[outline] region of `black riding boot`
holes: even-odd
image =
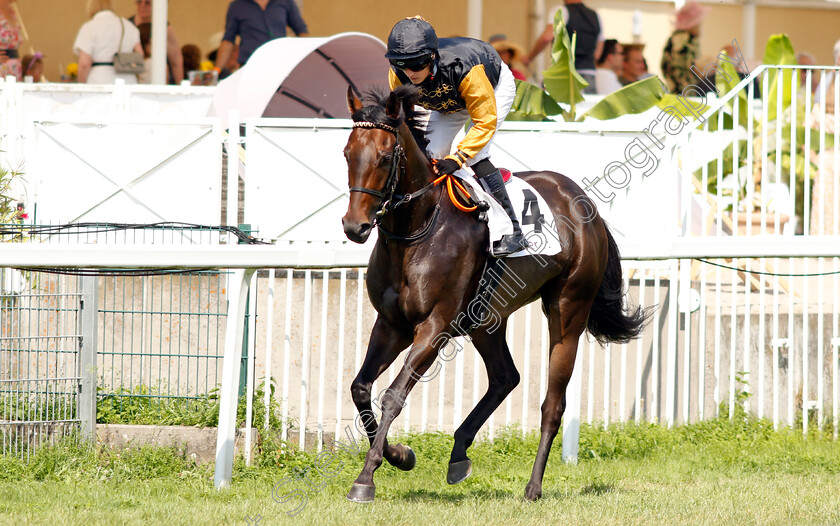
[[[513,227],[513,234],[505,235],[497,242],[493,244],[492,255],[498,258],[502,258],[526,248],[527,243],[522,233],[516,213],[513,209],[500,172],[497,168],[496,170],[485,176],[479,178],[480,182],[484,188],[490,192],[493,196],[501,205],[511,220]]]

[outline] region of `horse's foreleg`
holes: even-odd
[[[371,390],[373,382],[390,366],[400,353],[410,344],[411,336],[392,327],[383,317],[378,317],[372,331],[366,355],[358,374],[351,384],[351,395],[359,414],[356,424],[361,423],[369,440],[372,444],[376,435],[378,427],[375,415],[372,408],[372,401]],[[384,454],[389,463],[404,470],[409,470],[415,466],[416,458],[410,448],[399,444],[389,446],[386,439],[384,450]]]
[[[413,387],[423,376],[436,359],[438,349],[446,343],[448,339],[441,337],[444,327],[443,323],[433,323],[429,322],[418,326],[413,344],[406,357],[405,365],[400,371],[391,386],[381,394],[381,419],[374,439],[366,456],[364,467],[354,483],[347,497],[350,500],[358,502],[369,502],[373,501],[375,488],[373,480],[374,473],[382,463],[384,449],[387,444],[387,434],[392,423],[404,407],[406,398]]]
[[[493,333],[478,331],[472,334],[473,343],[484,361],[488,377],[488,386],[487,391],[454,434],[454,445],[452,450],[447,478],[448,484],[456,484],[466,479],[471,473],[471,463],[466,453],[467,448],[471,445],[482,425],[519,383],[520,377],[505,340],[505,328],[508,320],[504,321]]]
[[[579,338],[585,328],[591,302],[567,300],[563,299],[548,308],[549,317],[550,347],[547,394],[542,406],[541,437],[531,477],[525,489],[525,499],[536,500],[542,496],[542,481],[551,447],[559,429],[565,406],[565,392],[573,371]]]

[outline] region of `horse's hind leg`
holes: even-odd
[[[359,413],[359,419],[363,424],[369,440],[372,444],[378,429],[377,421],[372,409],[371,387],[373,383],[393,362],[397,357],[411,342],[411,335],[402,333],[389,325],[382,317],[378,317],[372,331],[366,355],[358,374],[351,384],[351,395]],[[408,447],[400,444],[390,445],[385,441],[384,457],[392,465],[406,471],[412,469],[417,461],[413,451]]]
[[[550,350],[547,394],[542,406],[541,438],[530,480],[525,489],[525,498],[529,500],[539,499],[542,494],[542,480],[553,441],[557,434],[565,407],[565,392],[573,371],[579,338],[585,329],[589,311],[594,298],[566,298],[560,291],[571,289],[569,281],[563,280],[557,283],[548,294],[543,296],[544,307],[549,317]]]
[[[520,377],[505,340],[506,319],[491,334],[480,330],[472,334],[473,343],[484,361],[488,376],[488,386],[487,391],[454,434],[454,445],[451,455],[447,479],[448,484],[456,484],[466,479],[471,473],[471,463],[466,453],[482,425],[519,383]]]

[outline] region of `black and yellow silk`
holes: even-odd
[[[495,49],[485,42],[468,38],[441,38],[430,76],[418,86],[420,93],[418,104],[429,110],[445,114],[467,110],[474,125],[457,147],[456,154],[446,156],[461,164],[481,151],[495,134],[497,122],[497,112],[494,89],[500,79],[501,61]],[[403,71],[392,68],[388,71],[391,90],[401,84],[411,83]]]

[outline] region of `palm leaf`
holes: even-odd
[[[507,116],[507,120],[518,121],[546,121],[548,116],[561,114],[562,110],[555,100],[550,97],[542,88],[528,82],[516,79],[516,95],[510,111]]]
[[[582,90],[589,85],[577,72],[574,65],[574,42],[570,42],[569,35],[562,19],[561,9],[555,14],[555,36],[552,51],[553,65],[543,73],[545,88],[554,100],[570,106],[570,113],[574,116],[576,105],[583,100]]]
[[[775,120],[777,116],[777,110],[784,110],[790,106],[792,95],[792,82],[794,78],[795,70],[767,69],[769,91],[766,96],[768,120]],[[774,65],[796,65],[795,53],[788,37],[783,34],[771,35],[767,43],[763,63]],[[782,90],[782,107],[777,109],[777,102],[780,85]]]
[[[718,60],[718,66],[720,70],[715,76],[715,82],[717,91],[722,96],[734,90],[741,81],[739,74],[732,62],[727,60]],[[748,126],[748,104],[747,91],[743,88],[737,95],[739,101],[738,124],[746,129]],[[734,102],[731,99],[726,105],[734,112]]]
[[[654,76],[630,84],[606,96],[589,110],[585,115],[600,120],[612,119],[623,115],[641,113],[657,105],[663,98],[665,94],[662,83],[658,77]]]

